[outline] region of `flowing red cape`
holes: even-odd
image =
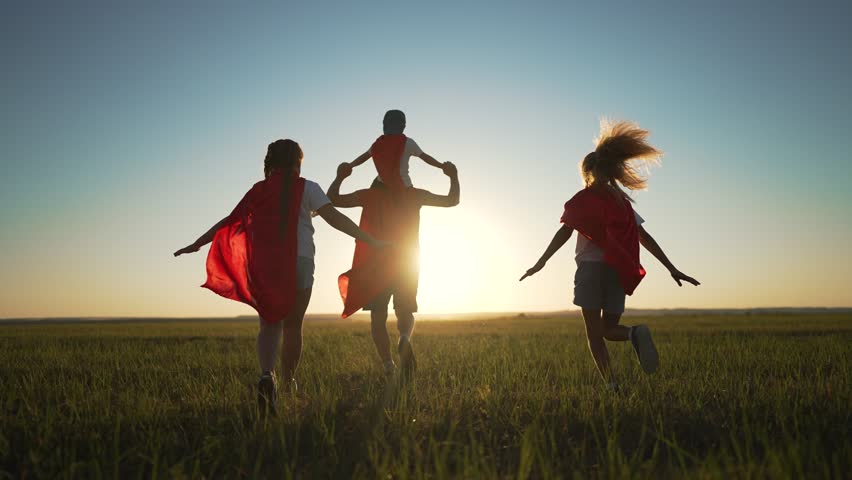
[[[394,192],[400,192],[406,188],[402,181],[400,173],[400,161],[405,148],[407,137],[403,134],[387,134],[379,137],[373,144],[370,149],[374,164],[379,176],[384,184]]]
[[[630,201],[617,198],[605,192],[601,192],[588,187],[578,193],[566,203],[561,222],[575,229],[603,250],[605,262],[616,270],[626,294],[631,295],[646,273],[639,261],[639,243],[638,228]]]
[[[365,243],[357,241],[353,258],[352,268],[339,276],[338,283],[340,294],[344,304],[343,319],[364,307],[377,296],[388,289],[400,276],[406,268],[415,268],[418,246],[420,207],[417,198],[417,190],[409,188],[396,193],[392,192],[386,187],[379,186],[358,192],[363,207],[359,227],[375,238],[393,243],[393,247],[374,249]]]
[[[281,232],[281,217],[282,173],[275,173],[268,178],[254,185],[237,206],[229,217],[229,222],[216,232],[207,259],[207,281],[202,287],[207,288],[221,296],[250,305],[256,310],[261,318],[268,322],[279,322],[287,316],[295,303],[296,281],[297,231],[305,180],[297,176],[291,187],[288,217],[285,232]]]

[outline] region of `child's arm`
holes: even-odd
[[[352,168],[350,164],[343,162],[338,168],[336,177],[328,189],[327,195],[334,206],[343,208],[363,206],[360,197],[357,192],[346,194],[340,194],[339,190],[342,184],[342,181],[352,173]]]
[[[420,158],[426,163],[431,166],[438,168],[442,168],[444,164],[444,163],[437,161],[436,159],[429,155],[424,152],[419,155],[419,159]]]
[[[174,252],[174,257],[184,254],[197,252],[201,247],[213,241],[216,232],[228,222],[231,216],[224,218],[213,226],[193,243]]]
[[[572,228],[564,224],[563,224],[553,237],[550,243],[540,258],[533,267],[532,267],[518,280],[521,281],[528,277],[533,275],[542,269],[550,258],[569,240],[573,232]]]
[[[671,275],[678,285],[682,286],[681,280],[692,284],[696,286],[701,284],[697,280],[684,274],[675,268],[656,241],[642,226],[639,226],[639,237],[641,245],[643,246],[668,269]]]
[[[360,155],[354,160],[348,164],[351,168],[354,168],[360,165],[361,165],[371,158],[371,153],[368,149],[368,151]]]
[[[317,210],[317,214],[321,217],[332,227],[356,239],[364,242],[375,248],[382,248],[390,245],[389,243],[375,239],[367,233],[362,230],[350,219],[341,213],[331,204],[327,204]]]

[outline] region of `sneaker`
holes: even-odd
[[[383,366],[384,372],[385,377],[388,379],[392,379],[394,376],[396,372],[396,365],[392,362],[394,361],[388,361],[390,362],[385,362]]]
[[[269,412],[274,414],[277,404],[277,396],[276,391],[277,383],[274,375],[270,372],[264,372],[259,379],[257,386],[257,398],[259,410],[263,414]]]
[[[648,374],[653,373],[657,370],[659,359],[657,350],[651,337],[650,331],[647,326],[643,325],[632,327],[630,340],[635,351],[641,367]]]
[[[398,351],[400,358],[400,364],[401,370],[404,375],[409,376],[415,372],[416,368],[416,361],[410,340],[406,337],[401,337],[398,346]]]

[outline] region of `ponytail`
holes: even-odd
[[[303,153],[298,143],[289,139],[284,140],[278,140],[269,144],[266,156],[264,162],[264,174],[267,179],[277,170],[282,170],[281,180],[282,184],[280,203],[280,211],[281,215],[280,230],[282,236],[285,234],[289,218],[291,195],[293,185],[298,174],[296,167],[300,166],[303,158]]]
[[[650,132],[640,128],[637,124],[627,121],[612,122],[605,119],[601,123],[601,132],[596,141],[596,149],[585,157],[581,164],[581,173],[587,187],[598,183],[612,187],[628,200],[632,202],[631,198],[620,188],[619,184],[630,190],[641,190],[647,187],[647,178],[640,172],[650,164],[657,164],[662,152],[646,142]]]

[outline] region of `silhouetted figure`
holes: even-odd
[[[245,195],[230,215],[218,222],[192,244],[175,252],[174,256],[197,251],[208,243],[213,243],[207,258],[207,281],[203,286],[224,297],[251,305],[260,315],[260,328],[256,344],[261,373],[258,385],[258,401],[262,412],[275,410],[277,381],[273,371],[279,342],[284,346],[281,360],[282,374],[288,390],[296,391],[295,375],[302,349],[302,323],[312,293],[315,250],[311,217],[318,214],[332,227],[376,248],[382,248],[385,244],[359,229],[350,219],[336,210],[319,185],[299,176],[303,153],[298,144],[290,139],[275,141],[269,145],[264,162],[265,179],[255,184]]]
[[[393,243],[393,248],[378,250],[368,245],[357,242],[351,270],[341,275],[339,285],[344,304],[343,317],[348,316],[362,308],[371,312],[371,332],[387,375],[392,375],[395,369],[386,324],[390,300],[392,296],[400,337],[398,349],[402,371],[409,377],[417,367],[411,341],[414,325],[414,314],[418,309],[416,296],[419,276],[419,232],[420,208],[424,206],[453,207],[459,203],[460,189],[456,167],[450,161],[442,164],[442,170],[452,181],[447,195],[437,195],[422,189],[406,188],[395,192],[381,181],[374,181],[370,188],[347,194],[338,193],[342,182],[353,170],[347,162],[339,165],[337,176],[328,191],[330,200],[338,207],[362,207],[361,228],[375,237]]]
[[[633,201],[620,185],[631,190],[644,189],[646,182],[632,162],[655,162],[662,153],[645,141],[649,133],[631,122],[613,122],[603,122],[600,136],[596,142],[596,149],[583,159],[581,169],[586,187],[567,202],[561,219],[562,225],[541,257],[520,279],[533,275],[544,267],[546,263],[567,241],[576,229],[579,233],[576,249],[577,268],[574,285],[574,304],[581,307],[590,349],[598,369],[611,388],[619,388],[610,367],[608,353],[604,340],[617,341],[631,341],[644,372],[653,373],[658,367],[658,354],[648,328],[643,325],[629,327],[618,325],[625,308],[625,294],[632,294],[646,272],[639,262],[639,244],[643,246],[667,268],[679,286],[682,280],[697,286],[699,282],[676,269],[650,234],[641,226],[644,221],[632,208]]]

